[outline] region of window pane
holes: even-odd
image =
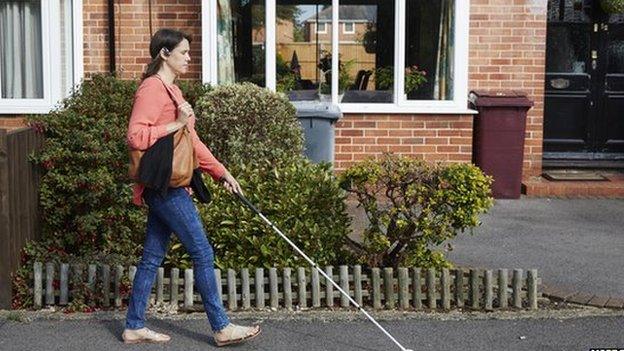
[[[37,0],[3,1],[0,4],[0,75],[1,97],[9,99],[28,98],[43,98],[43,77],[41,31],[41,2]]]
[[[343,96],[341,102],[358,103],[393,103],[394,53],[395,29],[395,0],[351,0],[341,2],[339,14],[339,21],[345,29],[339,36],[340,55],[339,94]]]
[[[441,0],[437,1],[421,0],[407,0],[406,17],[405,80],[405,93],[408,99],[415,100],[453,100],[454,76],[454,54],[455,0]]]
[[[260,86],[265,86],[265,13],[264,0],[218,0],[217,68],[219,84],[223,84],[246,81],[252,82]]]
[[[61,37],[61,46],[64,50],[61,50],[61,90],[64,94],[70,92],[69,90],[73,85],[74,80],[73,63],[73,17],[72,8],[73,0],[61,0],[60,13]]]
[[[327,0],[319,1],[311,0],[278,0],[276,16],[276,58],[277,90],[288,94],[291,100],[331,100],[331,26],[332,14],[331,1]]]

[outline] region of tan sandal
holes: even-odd
[[[259,335],[261,330],[259,326],[250,327],[246,327],[237,325],[231,323],[221,331],[214,335],[214,339],[217,346],[223,346],[235,344],[250,340],[254,338]],[[222,335],[226,337],[221,339],[217,338],[218,335]],[[248,334],[249,331],[252,331],[252,334]]]

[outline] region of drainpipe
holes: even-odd
[[[109,61],[110,65],[109,69],[110,73],[114,74],[116,70],[115,51],[115,17],[114,0],[108,0],[108,23],[109,45]]]

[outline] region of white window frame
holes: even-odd
[[[343,34],[354,34],[355,32],[355,22],[348,21],[350,22],[343,22]],[[347,31],[347,27],[345,26],[348,24],[352,25],[352,29],[351,31]]]
[[[0,97],[0,114],[43,114],[48,113],[72,90],[69,86],[66,92],[61,90],[61,70],[62,64],[60,51],[65,49],[61,44],[61,29],[59,19],[61,11],[59,0],[42,0],[41,5],[41,11],[43,87],[43,98],[8,99]],[[73,0],[72,4],[73,52],[73,86],[79,85],[82,80],[84,74],[83,61],[83,5],[82,0]]]
[[[315,33],[320,34],[326,34],[327,32],[327,22],[314,22],[315,28]],[[321,24],[323,25],[323,29],[321,32],[319,29],[319,24]]]
[[[338,103],[338,75],[332,75],[332,102],[338,105],[343,113],[369,113],[442,114],[473,114],[478,113],[467,107],[468,84],[469,40],[469,18],[470,0],[455,0],[455,18],[454,85],[453,89],[454,95],[452,100],[407,100],[404,95],[395,93],[392,103]],[[209,23],[202,27],[202,56],[204,64],[202,77],[205,83],[217,84],[216,45],[216,18],[217,0],[202,0],[202,23]],[[268,89],[275,91],[276,79],[275,65],[276,41],[276,0],[265,0],[266,12],[266,65],[265,69],[266,85]],[[395,67],[405,67],[405,29],[406,21],[405,12],[407,0],[395,0]],[[338,67],[339,47],[339,0],[332,0],[332,52],[338,54],[332,55],[332,67]],[[404,92],[404,69],[395,69],[394,92]]]

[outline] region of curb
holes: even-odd
[[[591,294],[554,287],[542,286],[542,296],[565,302],[570,302],[572,303],[597,307],[615,309],[624,309],[624,297],[606,296]]]

